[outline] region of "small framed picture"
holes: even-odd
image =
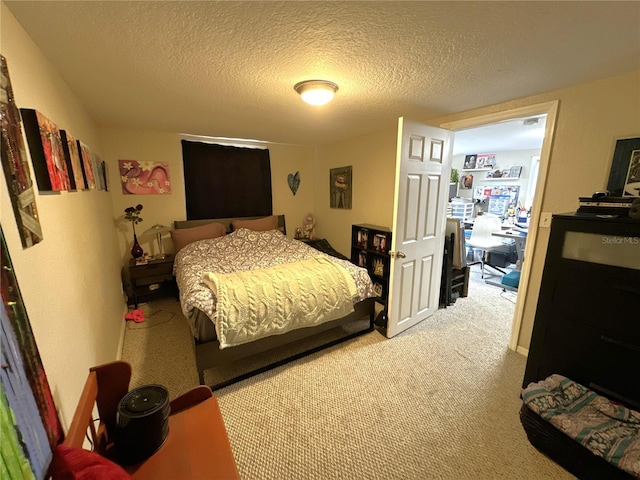
[[[366,268],[367,258],[367,257],[366,253],[361,251],[358,256],[358,266]]]
[[[476,167],[476,161],[477,157],[476,153],[471,155],[466,155],[465,158],[464,162],[463,169],[475,169]]]
[[[360,229],[358,232],[357,241],[358,245],[363,247],[367,247],[368,237],[368,230],[366,229]]]
[[[384,274],[384,263],[382,259],[376,258],[373,265],[374,269],[374,275],[381,276],[385,275]]]
[[[512,166],[509,171],[508,177],[511,178],[520,178],[522,170],[522,166]]]
[[[373,248],[378,251],[383,252],[385,251],[386,247],[386,235],[382,234],[376,234],[374,235],[373,244]]]
[[[374,293],[379,297],[382,297],[383,291],[383,287],[380,283],[376,282],[373,286]]]
[[[640,197],[640,137],[636,138],[617,139],[607,188],[613,196]]]
[[[476,168],[481,169],[487,169],[494,168],[496,160],[496,154],[478,154],[476,161]]]

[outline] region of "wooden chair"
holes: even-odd
[[[143,462],[122,467],[135,479],[239,479],[238,474],[218,403],[208,386],[198,386],[170,402],[169,433],[164,443],[157,452]],[[117,408],[120,400],[128,391],[132,368],[127,362],[118,361],[91,368],[68,432],[63,444],[70,447],[83,448],[85,437],[89,431],[94,451],[108,458],[113,450],[113,440],[117,419]],[[99,421],[97,429],[93,421],[94,406],[98,407]]]

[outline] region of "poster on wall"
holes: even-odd
[[[53,456],[53,450],[63,437],[63,433],[53,398],[30,324],[6,244],[4,234],[0,229],[2,244],[2,265],[8,267],[1,270],[3,308],[0,309],[1,345],[0,351],[2,366],[0,370],[0,412],[2,439],[2,452],[0,470],[6,474],[8,478],[46,478],[48,468]]]
[[[489,200],[488,212],[503,217],[509,208],[513,208],[517,205],[520,186],[514,185],[510,185],[508,186],[500,186],[492,187],[491,194]]]
[[[347,209],[352,209],[352,167],[350,166],[345,167],[335,168],[330,170],[330,208]]]
[[[27,161],[27,156],[23,136],[21,117],[15,102],[5,57],[0,55],[1,95],[0,123],[2,132],[1,149],[1,160],[10,198],[23,248],[27,248],[40,242],[43,238],[36,202],[34,186]]]
[[[118,160],[120,177],[122,186],[123,194],[144,195],[166,195],[171,194],[171,186],[168,163],[146,161],[140,162],[133,160]]]

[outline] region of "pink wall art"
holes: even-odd
[[[171,184],[169,174],[169,168],[167,163],[146,161],[140,162],[133,160],[119,160],[119,169],[123,192],[123,194],[144,195],[162,195],[171,194]]]

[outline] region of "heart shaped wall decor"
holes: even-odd
[[[300,184],[300,176],[299,172],[294,173],[296,174],[289,174],[287,179],[288,183],[289,186],[294,196],[296,194]]]

